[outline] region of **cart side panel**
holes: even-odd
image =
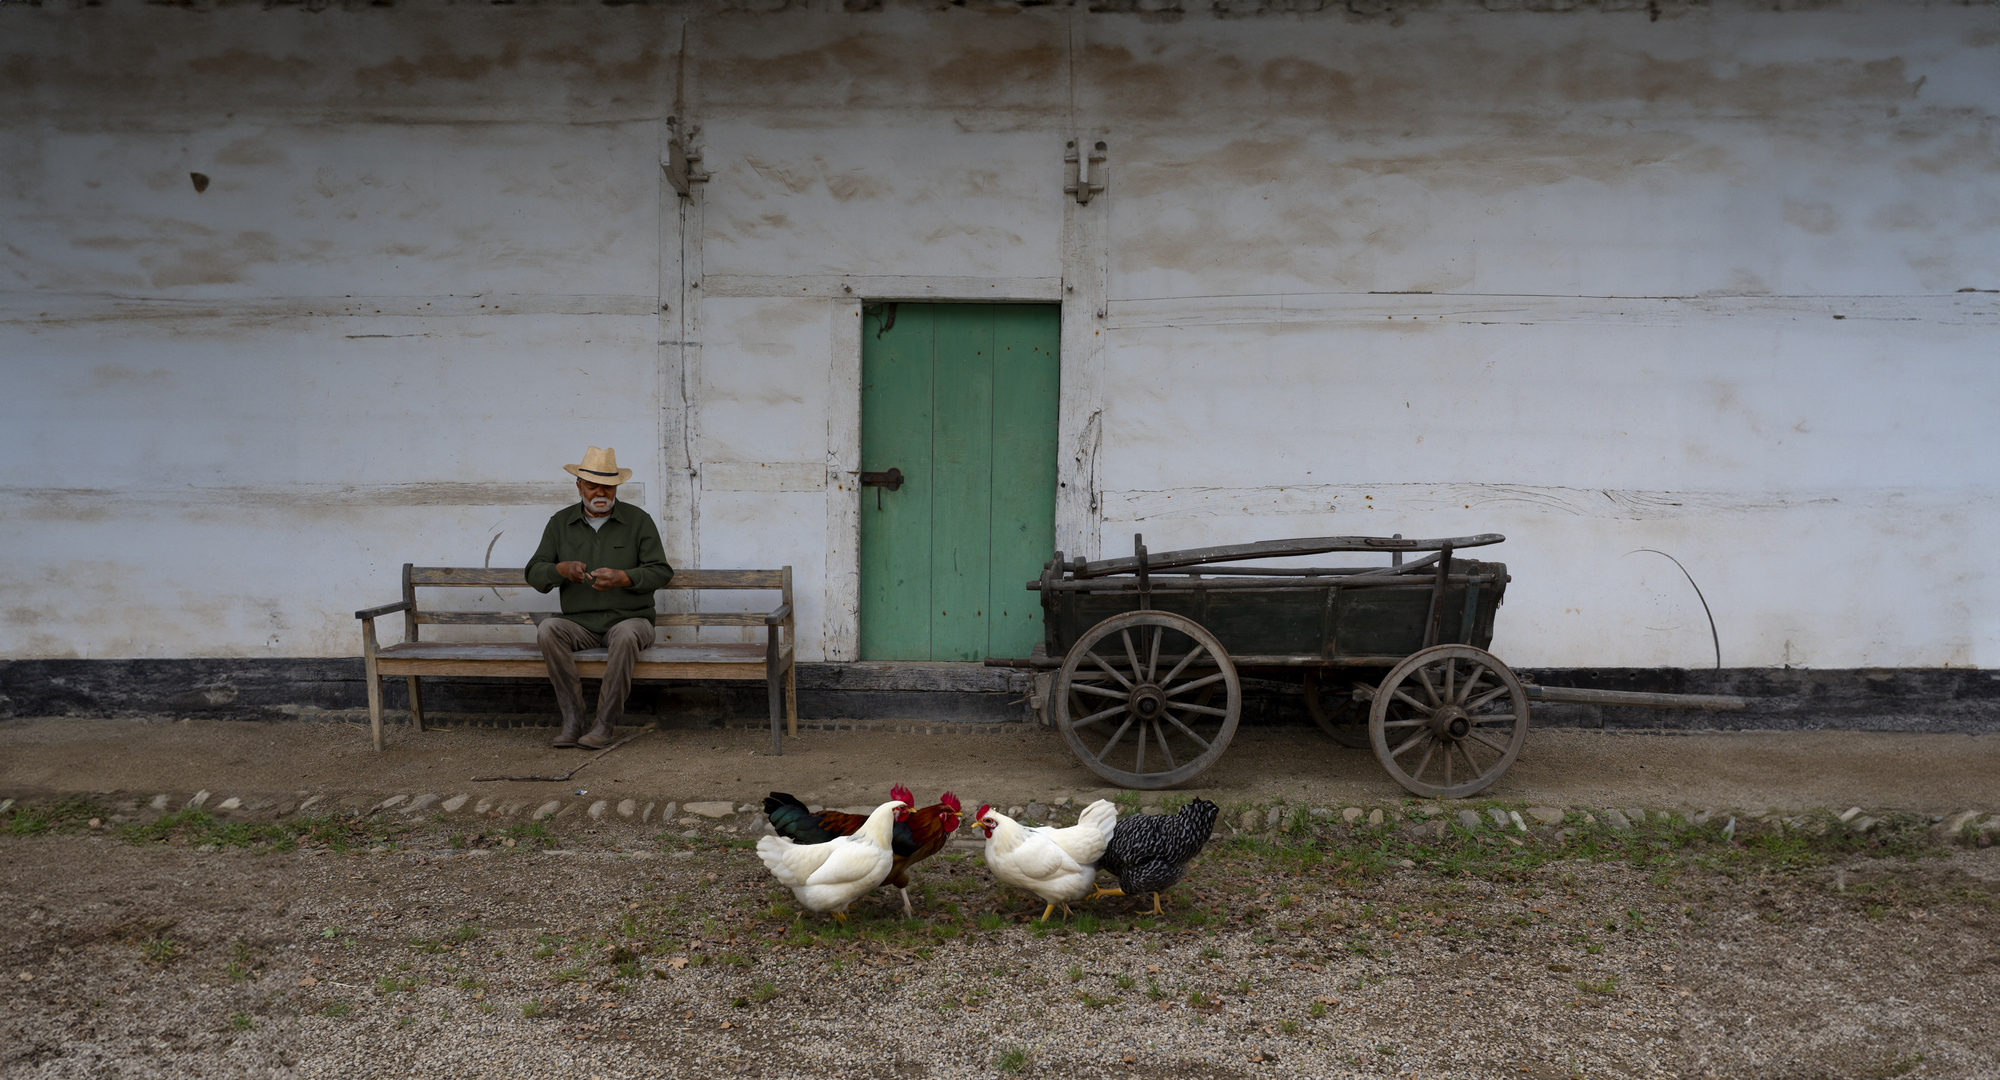
[[[1050,652],[1059,659],[1091,628],[1105,619],[1138,609],[1138,596],[1132,592],[1085,592],[1065,590],[1053,594],[1055,601],[1050,623],[1060,652]],[[1155,594],[1152,605],[1154,609],[1182,615],[1202,624],[1204,615],[1200,598],[1193,594]],[[1230,648],[1225,638],[1223,647]]]
[[[1412,581],[1409,585],[1340,589],[1335,600],[1332,627],[1335,648],[1340,656],[1404,656],[1424,648],[1432,595],[1431,582]],[[1454,575],[1491,575],[1497,580],[1473,584],[1453,583],[1444,588],[1438,643],[1465,643],[1485,650],[1491,644],[1498,607],[1504,594],[1506,572],[1503,564],[1454,560]]]
[[[1327,589],[1319,588],[1274,592],[1208,592],[1201,622],[1233,656],[1254,655],[1330,656],[1327,635]]]
[[[1412,576],[1407,583],[1361,587],[1255,591],[1220,589],[1189,592],[1153,592],[1152,608],[1186,616],[1209,630],[1231,655],[1351,657],[1408,655],[1422,649],[1431,610],[1432,578]],[[1447,584],[1442,601],[1439,643],[1468,643],[1482,649],[1490,646],[1507,575],[1504,564],[1454,559],[1453,576],[1492,576],[1492,581]],[[1051,656],[1061,656],[1097,622],[1139,608],[1137,591],[1118,588],[1119,579],[1105,579],[1106,591],[1061,590],[1043,594],[1043,603],[1056,644]]]

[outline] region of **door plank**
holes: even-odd
[[[1043,637],[1039,595],[1023,588],[1052,554],[1057,476],[1059,352],[1059,308],[1052,305],[993,306],[995,365],[992,541],[987,656],[1026,657]]]
[[[932,520],[931,659],[939,661],[976,661],[986,656],[993,505],[993,316],[981,305],[940,305],[935,311],[935,363]]]
[[[933,387],[933,311],[931,305],[899,304],[872,308],[863,320],[862,470],[883,472],[899,468],[906,479],[898,491],[859,488],[862,533],[859,611],[859,650],[861,659],[930,659],[930,608]]]

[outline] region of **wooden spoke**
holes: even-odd
[[[1095,723],[1107,717],[1127,711],[1127,706],[1121,703],[1120,705],[1091,714],[1079,720],[1073,721],[1073,725],[1079,727]]]
[[[1398,756],[1429,738],[1429,731],[1418,731],[1389,753],[1393,756]]]
[[[1175,678],[1205,650],[1198,645],[1186,654],[1166,676],[1158,681],[1159,685],[1171,685]]]
[[[1166,720],[1177,728],[1190,739],[1206,750],[1210,746],[1209,742],[1201,737],[1175,717],[1169,710],[1163,715]]]
[[[1094,652],[1087,652],[1088,658],[1098,667],[1108,674],[1128,691],[1132,689],[1134,684],[1119,673]]]
[[[1429,762],[1435,750],[1435,743],[1427,743],[1425,751],[1419,760],[1415,770],[1414,775],[1421,776]]]
[[[1308,715],[1319,729],[1343,747],[1361,749],[1369,746],[1365,710],[1357,709],[1353,694],[1322,694],[1320,685],[1323,673],[1309,667],[1304,674],[1301,695]]]
[[[1453,699],[1454,703],[1463,705],[1473,691],[1475,687],[1488,672],[1484,665],[1475,665],[1473,672],[1462,685],[1457,694]]]
[[[1503,755],[1507,752],[1506,747],[1487,738],[1476,730],[1468,731],[1467,738],[1480,743]]]
[[[1198,680],[1194,680],[1178,685],[1162,690],[1163,696],[1172,697],[1191,690],[1212,685],[1222,680],[1224,676],[1219,672]]]
[[[1405,789],[1424,798],[1465,798],[1488,788],[1513,764],[1525,743],[1529,714],[1526,693],[1513,671],[1491,654],[1471,645],[1438,645],[1404,658],[1377,685],[1368,721],[1370,739],[1379,763]],[[1420,744],[1426,747],[1413,769],[1405,766],[1408,753]]]
[[[1129,629],[1121,631],[1121,638],[1128,661],[1131,664],[1134,684],[1146,681],[1145,672],[1139,662]]]
[[[1122,738],[1125,733],[1130,727],[1132,723],[1132,718],[1128,716],[1126,720],[1117,730],[1095,756],[1097,760],[1101,763],[1104,759]]]
[[[1431,681],[1431,671],[1427,668],[1419,668],[1416,673],[1430,701],[1432,707],[1438,706],[1444,703]],[[1413,701],[1413,705],[1417,704]]]
[[[1468,771],[1467,776],[1476,776],[1482,771],[1465,742],[1461,741],[1453,744],[1454,749],[1461,755],[1466,763]]]
[[[1241,691],[1233,664],[1210,632],[1184,616],[1157,610],[1139,610],[1108,618],[1074,640],[1051,689],[1053,719],[1075,757],[1095,774],[1114,785],[1149,791],[1188,782],[1211,766],[1232,740],[1241,709]],[[1206,668],[1196,677],[1183,677],[1197,663]]]

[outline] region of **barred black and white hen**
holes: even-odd
[[[1219,811],[1216,804],[1197,797],[1172,815],[1130,815],[1119,820],[1099,862],[1099,868],[1117,875],[1120,888],[1095,892],[1091,898],[1153,892],[1153,906],[1149,914],[1164,914],[1159,895],[1182,879],[1190,862],[1200,851],[1210,836]]]

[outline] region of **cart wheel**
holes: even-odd
[[[1404,658],[1381,682],[1369,712],[1368,731],[1377,758],[1392,777],[1408,791],[1423,797],[1462,798],[1480,792],[1497,780],[1516,759],[1524,743],[1529,723],[1528,701],[1519,679],[1492,654],[1468,645],[1438,645]]]
[[[1352,695],[1328,695],[1336,705],[1329,711],[1321,694],[1321,673],[1315,669],[1306,669],[1302,692],[1307,713],[1322,731],[1344,747],[1359,749],[1371,747],[1366,715],[1357,713]]]
[[[1194,621],[1168,612],[1141,610],[1110,617],[1087,631],[1070,650],[1054,684],[1055,721],[1074,755],[1095,774],[1123,788],[1145,790],[1168,787],[1197,777],[1218,759],[1234,736],[1242,697],[1235,668],[1216,638]],[[1203,690],[1220,686],[1224,697],[1219,707],[1197,699]]]

